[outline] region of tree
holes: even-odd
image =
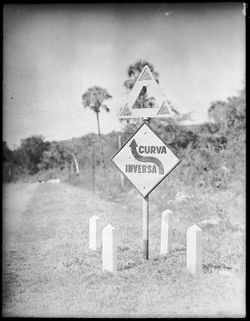
[[[235,173],[237,173],[236,168],[243,170],[245,166],[245,155],[246,147],[245,149],[246,137],[246,91],[244,87],[237,96],[230,97],[225,101],[218,101],[212,104],[208,111],[209,116],[214,122],[218,127],[218,132],[217,136],[226,137],[227,141],[227,149],[226,153],[225,162]]]
[[[2,174],[3,182],[9,182],[12,180],[13,176],[13,154],[12,150],[9,149],[6,142],[4,140],[2,143],[2,156],[3,154],[2,161]]]
[[[208,117],[216,123],[218,125],[222,128],[220,129],[225,131],[229,130],[230,132],[235,131],[237,132],[245,129],[245,110],[246,106],[245,101],[245,88],[240,91],[238,96],[234,97],[230,97],[225,101],[217,101],[212,103],[208,111]]]
[[[108,92],[107,90],[97,86],[96,86],[89,88],[82,96],[82,101],[84,108],[89,108],[95,112],[96,113],[98,130],[100,145],[102,157],[103,166],[105,169],[104,157],[102,141],[101,139],[100,126],[99,114],[101,110],[102,109],[108,112],[109,112],[109,108],[104,104],[103,103],[104,101],[112,98],[112,97]]]
[[[64,153],[64,149],[61,143],[60,142],[52,141],[48,149],[44,151],[42,156],[42,160],[40,164],[40,169],[46,169],[44,170],[58,168],[63,169],[65,166],[65,164],[68,160]]]
[[[14,154],[15,156],[15,160],[16,164],[20,166],[24,169],[26,168],[31,174],[35,174],[39,170],[39,166],[38,165],[42,162],[42,158],[43,152],[49,148],[50,144],[49,142],[44,142],[44,138],[42,136],[38,136],[34,135],[22,140],[21,142],[21,146],[16,150]]]
[[[2,160],[3,162],[8,161],[12,161],[13,157],[13,153],[8,147],[6,142],[4,140],[2,143],[2,151],[3,155]]]
[[[79,173],[79,166],[77,158],[77,154],[73,149],[68,146],[63,142],[61,142],[53,141],[50,145],[48,149],[44,151],[42,156],[42,160],[39,165],[40,170],[45,170],[59,168],[62,170],[69,164],[73,163],[74,162],[76,170],[77,176]]]

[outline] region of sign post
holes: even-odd
[[[147,260],[149,259],[149,197],[148,195],[144,197],[143,198],[143,258]]]
[[[143,251],[143,258],[147,260],[149,259],[149,195],[143,197],[143,202],[142,206],[143,212],[143,243],[142,247]],[[143,121],[148,124],[149,124],[150,120],[149,118],[143,118]]]
[[[177,156],[175,156],[165,143],[149,126],[145,120],[140,127],[116,153],[112,158],[112,161],[121,173],[127,177],[127,178],[139,192],[143,198],[143,257],[148,260],[149,254],[149,195],[155,187],[159,185],[162,180],[179,164],[180,160]]]
[[[143,123],[121,148],[119,139],[119,149],[111,160],[121,173],[127,178],[143,197],[142,211],[143,213],[143,256],[147,261],[149,258],[149,195],[156,186],[178,165],[181,160],[176,156],[172,152],[165,143],[149,126],[149,120],[152,118],[168,118],[173,117],[174,113],[169,102],[161,91],[152,73],[146,64],[139,76],[131,92],[127,102],[120,112],[119,119],[134,119],[138,118],[143,119]]]

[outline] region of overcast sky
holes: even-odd
[[[193,111],[192,116],[194,122],[206,121],[208,109],[212,101],[223,99],[236,94],[245,85],[245,18],[242,12],[242,4],[238,3],[183,4],[165,3],[154,4],[142,3],[136,4],[129,3],[125,4],[61,5],[4,5],[4,28],[3,51],[4,55],[3,84],[3,138],[10,148],[20,145],[20,140],[31,135],[42,135],[49,140],[69,139],[82,136],[90,132],[97,132],[96,115],[82,107],[81,96],[90,87],[96,85],[106,88],[113,97],[108,104],[111,109],[110,113],[100,113],[102,133],[122,129],[117,115],[126,100],[127,93],[123,83],[127,78],[127,67],[142,58],[153,64],[160,75],[160,85],[164,93],[172,99],[176,108],[181,112]]]

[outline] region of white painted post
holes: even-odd
[[[171,248],[172,242],[173,221],[173,213],[172,211],[167,209],[163,212],[162,213],[161,233],[161,244],[160,253],[163,254],[169,253]]]
[[[97,250],[101,245],[101,219],[99,216],[95,215],[89,219],[89,248],[95,250]]]
[[[197,273],[202,271],[202,230],[196,225],[192,225],[187,231],[187,270],[192,273]]]
[[[102,251],[103,271],[106,270],[112,273],[116,273],[117,271],[117,236],[116,229],[110,224],[109,224],[103,229],[102,236],[102,243],[103,241]]]
[[[76,170],[77,175],[79,175],[79,165],[76,157],[74,155],[74,159]]]

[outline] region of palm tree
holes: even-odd
[[[103,166],[105,169],[104,156],[103,149],[100,130],[99,112],[103,109],[108,112],[109,112],[109,108],[105,105],[103,103],[104,101],[112,98],[112,97],[108,92],[107,90],[97,86],[95,86],[90,88],[82,95],[82,101],[84,108],[89,108],[95,112],[96,114],[97,120],[98,132],[100,143],[100,144]]]

